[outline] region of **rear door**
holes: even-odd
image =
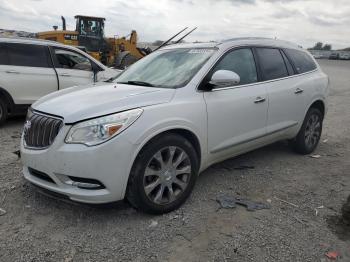
[[[277,48],[256,48],[256,52],[259,62],[260,68],[262,75],[262,84],[266,87],[269,99],[269,103],[267,125],[267,133],[279,135],[283,131],[296,127],[301,119],[305,109],[303,93],[298,91],[298,78],[292,77],[294,74],[293,68],[290,62],[282,51]]]
[[[52,51],[54,58],[54,62],[56,70],[58,74],[59,80],[59,85],[60,89],[61,89],[77,85],[84,85],[93,82],[93,78],[92,61],[86,57],[79,53],[72,50],[58,47],[53,47]]]
[[[6,53],[7,57],[0,63],[0,74],[1,78],[0,83],[1,87],[8,91],[16,104],[31,104],[41,97],[52,92],[57,91],[58,87],[57,78],[50,56],[48,47],[44,45],[38,45],[19,43],[3,43],[1,46],[2,52]]]
[[[212,74],[218,70],[229,70],[237,73],[240,77],[240,84],[236,86],[232,86],[221,88],[215,88],[211,91],[205,92],[204,97],[207,106],[208,122],[208,145],[210,154],[218,154],[217,157],[221,158],[244,149],[248,146],[248,142],[257,141],[257,139],[263,137],[266,133],[266,123],[268,103],[266,89],[258,83],[258,74],[252,50],[249,48],[240,48],[228,52],[218,63],[209,74],[206,78],[210,79]]]

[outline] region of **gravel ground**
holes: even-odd
[[[289,149],[286,142],[281,142],[215,165],[204,172],[198,179],[193,194],[183,207],[176,211],[162,216],[152,216],[139,213],[123,202],[106,206],[94,206],[82,205],[51,198],[40,193],[22,178],[20,160],[11,152],[18,150],[23,118],[12,119],[4,126],[0,128],[0,208],[7,212],[0,211],[0,261],[219,261],[329,261],[324,254],[330,251],[337,251],[340,255],[339,261],[350,261],[350,228],[344,224],[341,211],[350,210],[345,204],[350,191],[350,106],[350,61],[320,61],[321,65],[331,78],[332,88],[328,114],[326,118],[322,140],[315,154],[320,154],[320,158],[297,155]],[[243,197],[262,202],[271,202],[271,209],[249,212],[243,206],[232,209],[220,209],[215,199],[221,193]],[[234,168],[243,165],[255,166],[254,169],[238,170]]]

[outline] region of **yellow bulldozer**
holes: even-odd
[[[53,26],[54,30],[37,33],[37,38],[55,41],[68,45],[73,45],[85,51],[104,64],[108,66],[112,66],[116,68],[123,69],[151,52],[150,48],[137,48],[137,33],[133,29],[128,37],[114,37],[106,38],[104,35],[104,24],[105,18],[99,17],[77,15],[75,16],[76,22],[76,31],[71,31],[66,29],[66,22],[64,17],[62,15],[62,30],[58,30],[58,26]]]

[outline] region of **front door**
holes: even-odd
[[[266,134],[266,124],[268,104],[266,89],[258,84],[257,70],[252,50],[249,48],[242,48],[230,51],[223,57],[210,73],[209,77],[215,72],[219,70],[229,70],[237,73],[240,77],[240,82],[238,86],[220,87],[214,88],[213,90],[204,93],[204,98],[207,106],[208,122],[208,147],[211,154],[231,152],[237,148],[241,149],[249,142],[254,141]]]
[[[86,57],[79,53],[71,50],[62,48],[54,47],[53,49],[55,66],[59,79],[59,85],[60,89],[61,89],[78,85],[85,85],[93,82],[93,73],[91,61]]]

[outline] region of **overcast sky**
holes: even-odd
[[[199,28],[185,40],[190,41],[200,40],[198,41],[219,40],[235,37],[250,36],[274,37],[295,42],[305,47],[309,47],[319,40],[331,44],[336,48],[350,47],[350,0],[96,0],[92,1],[82,0],[0,0],[0,28],[22,30],[32,32],[50,30],[54,24],[61,28],[60,15],[66,16],[68,29],[75,30],[74,15],[78,14],[105,17],[106,21],[105,29],[107,37],[116,35],[123,36],[129,34],[132,29],[138,30],[139,41],[165,40],[186,26]]]

